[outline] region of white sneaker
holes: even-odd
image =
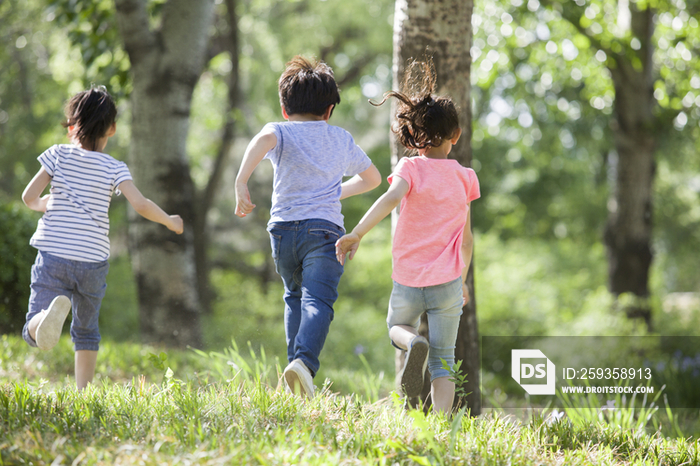
[[[53,300],[46,311],[44,318],[39,324],[36,329],[35,336],[35,340],[39,348],[43,350],[49,350],[56,345],[60,337],[64,322],[71,308],[71,303],[68,297],[61,295]]]
[[[309,370],[300,359],[295,359],[284,369],[284,379],[287,386],[292,393],[298,393],[311,399],[314,395],[314,390],[313,379]]]
[[[424,376],[428,358],[429,346],[427,339],[421,336],[416,336],[411,342],[411,344],[407,351],[403,370],[400,377],[401,382],[401,386],[408,398],[417,397],[421,394],[424,383]]]

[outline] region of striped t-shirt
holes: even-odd
[[[117,187],[124,181],[133,179],[126,164],[104,153],[85,150],[75,145],[54,145],[39,156],[38,160],[52,178],[50,192],[50,199],[45,213],[38,223],[37,229],[30,241],[31,245],[41,251],[67,259],[88,262],[98,262],[108,260],[110,252],[108,212],[113,191],[120,195]]]

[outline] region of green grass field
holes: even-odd
[[[280,365],[261,352],[231,348],[219,353],[168,350],[167,354],[158,349],[130,343],[102,343],[95,384],[82,392],[75,391],[71,377],[73,353],[67,338],[49,353],[30,348],[18,336],[0,336],[0,465],[175,464],[329,465],[346,464],[406,465],[510,464],[579,465],[621,464],[646,465],[700,465],[700,441],[681,437],[675,419],[655,422],[661,411],[651,406],[606,415],[599,410],[573,407],[561,413],[530,409],[517,416],[492,411],[474,419],[462,410],[450,419],[406,408],[396,393],[386,393],[386,383],[368,370],[336,376],[354,379],[356,393],[337,393],[329,380],[316,382],[320,394],[308,402],[277,388]]]

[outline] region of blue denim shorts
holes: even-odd
[[[29,336],[27,325],[32,318],[43,310],[48,308],[53,299],[60,295],[64,295],[71,299],[72,307],[72,318],[70,333],[76,351],[81,350],[98,350],[101,337],[98,326],[99,310],[106,291],[106,279],[109,268],[108,261],[96,262],[85,262],[66,259],[39,251],[31,271],[31,290],[29,302],[29,307],[23,332],[23,337],[30,346],[37,347],[36,342]]]
[[[449,376],[449,372],[442,367],[442,358],[451,368],[454,364],[454,354],[463,301],[461,277],[453,281],[439,285],[427,287],[410,287],[402,285],[394,281],[392,293],[390,298],[387,322],[389,328],[398,325],[408,325],[417,329],[420,322],[420,318],[423,313],[427,313],[429,329],[429,341],[430,347],[428,359],[428,365],[431,375],[431,381],[437,378]]]

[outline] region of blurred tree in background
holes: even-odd
[[[129,164],[136,184],[148,198],[152,199],[167,212],[180,214],[185,222],[185,233],[178,237],[154,222],[149,222],[135,214],[130,215],[129,247],[138,289],[142,338],[149,342],[161,342],[169,345],[201,347],[200,315],[201,309],[197,287],[193,224],[196,218],[195,193],[186,148],[190,119],[192,94],[203,70],[213,15],[213,0],[190,2],[186,0],[170,0],[159,4],[158,16],[149,11],[146,0],[116,0],[115,4],[120,36],[130,61],[132,82],[131,103],[131,137]]]
[[[650,320],[648,275],[653,253],[652,210],[663,220],[653,231],[661,238],[696,224],[700,218],[687,201],[697,201],[697,161],[686,158],[695,151],[700,117],[700,63],[695,52],[700,46],[697,2],[673,1],[578,1],[572,2],[511,0],[484,2],[476,16],[473,54],[475,61],[477,127],[474,139],[477,162],[497,166],[500,180],[486,184],[485,200],[492,208],[481,212],[484,222],[491,223],[507,235],[535,235],[556,238],[574,236],[589,244],[598,240],[604,226],[609,265],[609,289],[614,295],[631,294],[639,299],[627,300],[630,312]],[[689,171],[676,189],[684,191],[683,201],[673,195],[656,198],[654,190],[659,171]],[[670,221],[667,208],[680,203],[691,211]],[[678,244],[656,241],[656,248],[685,248],[687,241]],[[506,155],[497,162],[485,157],[498,147]],[[697,290],[697,276],[686,284]],[[686,237],[697,246],[698,234]],[[664,174],[660,184],[667,186]]]

